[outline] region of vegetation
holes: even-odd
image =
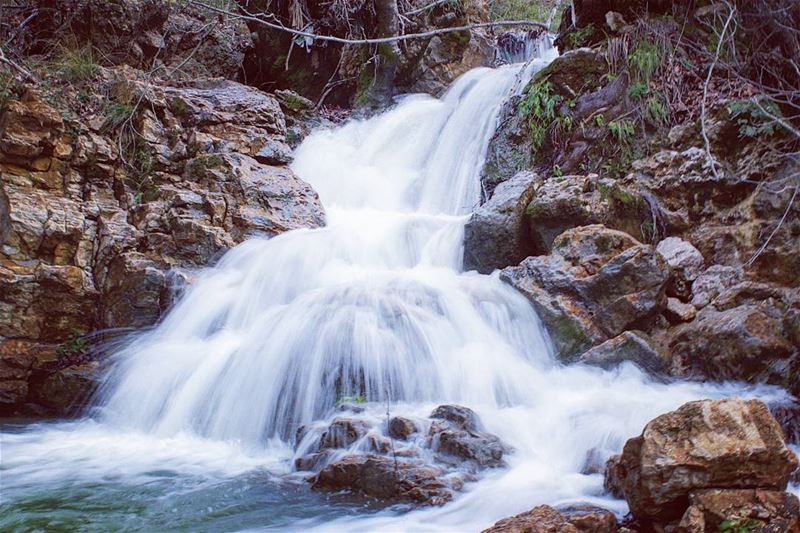
[[[60,76],[69,81],[76,82],[88,80],[93,78],[100,72],[100,66],[94,59],[92,50],[89,46],[78,49],[74,49],[62,47],[54,65]]]
[[[65,359],[85,353],[88,350],[89,346],[88,342],[84,339],[84,332],[80,331],[74,331],[66,341],[61,344],[58,350],[58,354],[59,358]]]
[[[556,117],[556,107],[561,100],[560,95],[555,94],[552,84],[548,81],[535,83],[530,85],[526,94],[520,104],[519,110],[528,120],[533,151],[537,152],[543,144],[547,130]]]

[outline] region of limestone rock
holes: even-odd
[[[800,530],[800,503],[795,495],[787,492],[759,489],[709,489],[693,492],[689,498],[689,505],[680,522],[677,530],[681,533],[703,533],[709,531],[721,531],[725,526],[747,528],[748,531],[791,532]]]
[[[668,297],[666,307],[664,313],[670,322],[675,323],[689,322],[696,316],[697,312],[696,308],[691,304],[683,303],[678,298]]]
[[[436,468],[414,466],[404,461],[394,462],[391,458],[373,455],[346,457],[323,468],[313,481],[312,488],[336,491],[346,489],[360,492],[368,496],[383,499],[407,500],[432,505],[442,505],[452,499],[452,495],[447,484],[437,478],[442,472]]]
[[[522,172],[497,187],[489,200],[476,210],[465,227],[464,248],[464,270],[476,270],[482,273],[489,273],[496,269],[516,264],[527,256],[530,248],[528,232],[524,217],[526,205],[530,202],[538,176],[529,172]]]
[[[593,365],[606,369],[611,369],[625,362],[631,362],[645,371],[652,375],[663,375],[669,372],[664,358],[659,353],[652,340],[645,333],[636,331],[627,331],[585,352],[577,359],[578,363]]]
[[[763,403],[757,400],[726,399],[689,402],[675,411],[659,416],[646,425],[641,436],[631,439],[625,444],[621,458],[621,476],[624,493],[633,514],[641,520],[663,522],[679,518],[686,509],[689,494],[707,488],[732,489],[761,488],[780,491],[786,487],[789,477],[798,465],[797,457],[785,446],[780,428]]]
[[[616,519],[613,513],[605,509],[588,505],[576,505],[554,508],[546,505],[542,505],[524,513],[499,521],[482,533],[616,533],[618,529]]]
[[[664,290],[668,274],[667,266],[650,246],[641,244],[627,234],[597,225],[570,229],[555,239],[552,256],[527,257],[519,266],[504,269],[500,277],[519,290],[531,301],[553,340],[559,356],[562,360],[572,362],[577,356],[593,346],[618,335],[637,324],[645,322],[661,310],[665,302]]]
[[[691,243],[676,237],[669,237],[659,242],[656,248],[657,252],[664,258],[671,270],[668,288],[668,294],[686,299],[689,297],[691,284],[701,272],[704,264],[703,256]]]

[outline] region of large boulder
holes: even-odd
[[[689,505],[689,495],[704,489],[748,489],[759,488],[780,491],[786,488],[790,476],[797,467],[799,459],[785,446],[780,426],[770,414],[766,405],[758,400],[727,399],[698,401],[687,403],[675,411],[657,417],[646,425],[641,436],[631,439],[625,444],[619,463],[619,476],[625,497],[634,516],[643,521],[664,523],[681,517]]]
[[[621,186],[613,180],[602,178],[595,174],[588,175],[572,175],[549,178],[537,189],[525,212],[528,222],[532,252],[531,256],[550,253],[554,239],[568,229],[580,226],[599,224],[637,236],[641,235],[642,240],[648,239],[652,235],[645,235],[642,229],[644,221],[649,219],[650,215],[646,201],[635,191]]]
[[[552,255],[526,258],[519,266],[503,269],[501,278],[516,288],[530,300],[551,336],[559,357],[564,361],[573,362],[576,357],[593,346],[643,324],[658,314],[665,303],[664,291],[668,276],[668,268],[651,246],[640,243],[627,234],[598,225],[570,229],[554,240]]]
[[[489,273],[496,269],[516,264],[526,257],[531,247],[529,234],[525,219],[525,210],[532,197],[538,176],[530,172],[521,172],[498,186],[494,191],[490,199],[476,210],[465,227],[464,246],[464,270],[476,270],[482,273]]]
[[[704,262],[703,256],[691,243],[676,237],[669,237],[660,241],[657,245],[656,250],[662,256],[669,266],[671,271],[670,280],[667,290],[668,294],[686,299],[690,296],[692,283],[703,270]]]

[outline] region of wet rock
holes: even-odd
[[[437,468],[415,466],[402,461],[395,461],[391,458],[373,455],[350,456],[335,462],[322,469],[313,481],[311,488],[337,491],[347,489],[380,499],[406,500],[433,505],[442,505],[452,499],[452,493],[446,483],[437,478],[443,473]]]
[[[449,404],[439,406],[432,412],[429,418],[436,419],[442,419],[451,422],[458,428],[470,431],[478,431],[480,428],[480,423],[477,414],[469,408],[458,405]]]
[[[633,514],[638,518],[647,521],[667,522],[681,517],[687,507],[690,494],[700,489],[711,488],[723,489],[758,488],[781,491],[786,487],[789,477],[798,465],[797,457],[785,446],[780,427],[764,404],[757,400],[726,399],[689,402],[675,411],[659,416],[646,425],[641,436],[631,439],[625,445],[620,459],[619,472],[625,497]]]
[[[516,264],[527,256],[531,247],[525,220],[525,210],[532,197],[535,185],[540,178],[531,172],[522,172],[495,188],[491,198],[476,210],[465,227],[464,246],[464,270],[476,270],[482,273],[489,273],[496,269]]]
[[[411,92],[422,92],[437,96],[443,94],[454,80],[471,69],[483,66],[491,66],[494,61],[494,48],[487,37],[477,32],[473,31],[462,34],[457,34],[434,36],[429,42],[411,77],[417,81],[411,86]]]
[[[616,519],[610,511],[597,507],[586,505],[565,506],[556,509],[547,505],[543,505],[521,514],[499,521],[482,533],[610,533],[615,533],[617,529]]]
[[[620,499],[625,499],[623,483],[625,474],[624,466],[622,462],[622,456],[618,454],[609,458],[605,466],[603,487],[605,491],[614,497]]]
[[[98,385],[100,377],[99,364],[95,361],[84,364],[67,366],[54,372],[35,385],[32,394],[39,404],[63,412],[75,412],[87,402]]]
[[[333,448],[346,448],[364,436],[369,431],[369,427],[364,421],[345,418],[336,418],[321,436],[319,445],[320,449]]]
[[[597,225],[569,229],[554,241],[553,252],[550,256],[529,257],[518,266],[504,269],[500,277],[521,292],[531,301],[553,340],[559,357],[564,361],[574,361],[577,356],[593,346],[646,322],[659,313],[665,303],[664,290],[668,276],[668,267],[650,246],[641,244],[629,235]]]
[[[690,297],[692,283],[702,271],[704,263],[703,255],[690,243],[677,237],[669,237],[659,242],[656,248],[657,252],[661,255],[670,267],[670,279],[667,289],[668,294],[685,299]]]
[[[394,439],[405,440],[412,434],[418,431],[416,424],[412,420],[403,417],[395,416],[390,419],[388,423],[388,435]]]
[[[639,331],[627,331],[585,352],[578,358],[577,362],[600,367],[606,369],[614,368],[624,362],[630,362],[652,375],[664,375],[668,373],[668,368],[664,358],[658,351],[652,339],[644,333]]]
[[[742,528],[748,531],[790,532],[800,530],[800,503],[796,495],[786,492],[759,489],[710,489],[693,492],[689,498],[689,505],[678,526],[678,531],[682,533],[701,533],[709,531],[722,531],[726,529]]]
[[[506,448],[496,436],[479,431],[480,423],[476,414],[466,407],[455,405],[441,405],[432,412],[427,438],[409,439],[410,435],[418,432],[426,423],[401,416],[392,417],[386,426],[382,424],[376,425],[374,418],[353,416],[334,418],[327,426],[311,425],[299,427],[296,437],[299,457],[295,458],[295,469],[318,472],[311,481],[315,489],[334,490],[346,489],[384,500],[404,500],[433,505],[439,505],[451,499],[453,491],[462,490],[464,482],[476,479],[477,472],[484,468],[501,466]]]
[[[555,509],[549,506],[543,505],[526,512],[498,521],[491,527],[483,531],[483,533],[576,533],[578,530],[573,524],[569,523],[565,517]]]
[[[433,448],[439,452],[470,461],[474,461],[481,467],[494,467],[501,466],[504,452],[504,447],[498,438],[492,435],[474,434],[463,431],[444,430],[434,434],[434,441]]]

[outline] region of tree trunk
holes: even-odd
[[[393,96],[395,75],[400,56],[400,49],[397,41],[389,43],[385,43],[377,45],[378,54],[376,60],[374,79],[368,91],[367,106],[374,108],[385,107],[389,105]],[[375,7],[378,26],[378,37],[393,37],[398,35],[399,29],[399,18],[397,0],[375,0]]]

